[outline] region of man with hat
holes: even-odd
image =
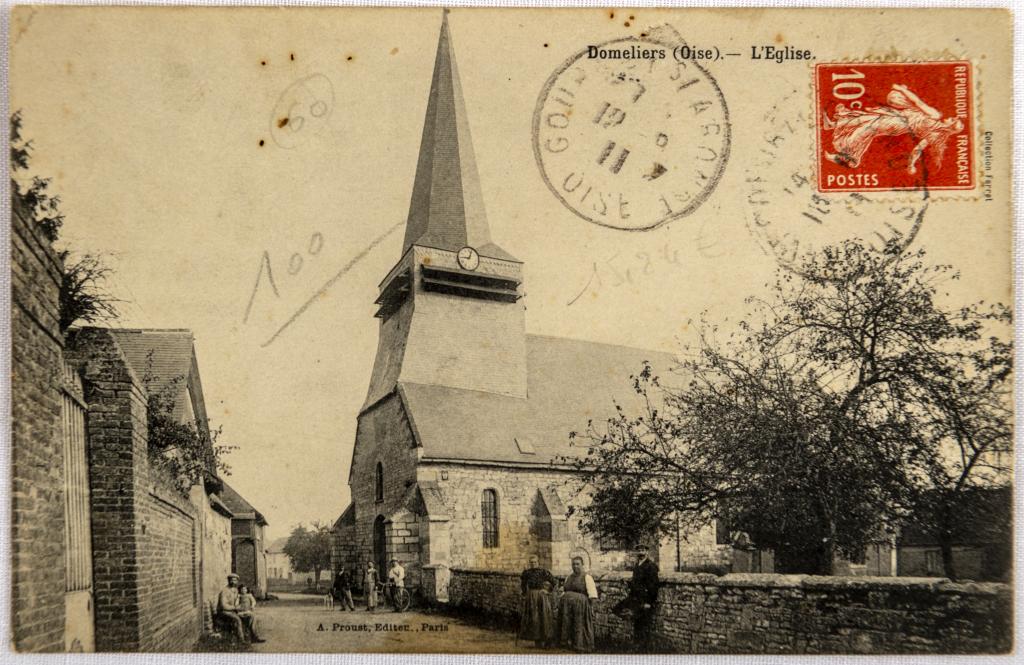
[[[612,610],[617,614],[627,610],[632,614],[635,645],[641,651],[650,651],[659,585],[659,572],[657,564],[648,558],[648,547],[640,543],[634,550],[636,562],[633,568],[629,595]]]
[[[240,642],[246,642],[246,632],[250,634],[253,642],[263,642],[266,641],[257,635],[255,625],[255,617],[250,613],[247,617],[239,614],[239,595],[238,590],[239,576],[231,572],[227,577],[227,586],[219,592],[217,606],[217,619],[222,623],[228,625]]]

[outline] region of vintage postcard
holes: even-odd
[[[568,654],[1009,654],[1013,649],[1012,15],[1000,9],[669,9],[21,7],[10,14],[11,649],[20,652],[348,652]]]

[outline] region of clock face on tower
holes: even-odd
[[[457,254],[457,259],[459,264],[463,269],[471,271],[475,270],[479,266],[480,257],[475,249],[467,246],[459,250]]]

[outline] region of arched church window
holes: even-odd
[[[376,466],[375,477],[375,501],[383,501],[384,497],[384,484],[383,467],[381,462],[378,462]]]
[[[481,509],[483,548],[495,548],[499,546],[498,524],[499,524],[498,500],[496,491],[492,489],[487,489],[482,492]]]

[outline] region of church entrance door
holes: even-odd
[[[373,537],[374,560],[382,580],[387,571],[386,550],[386,543],[385,520],[383,516],[379,515],[374,522]]]

